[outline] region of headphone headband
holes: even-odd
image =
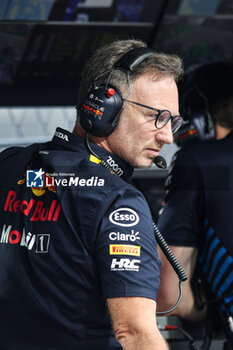
[[[125,54],[114,64],[114,68],[121,68],[129,72],[133,72],[134,68],[147,58],[150,56],[157,54],[155,53],[157,52],[153,51],[146,47],[138,47],[140,48],[136,48],[129,51]]]

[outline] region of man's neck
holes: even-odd
[[[89,135],[89,140],[99,146],[103,148],[111,153],[112,153],[110,148],[106,139],[106,137],[96,137],[90,134]],[[83,139],[85,139],[86,133],[81,126],[77,123],[76,124],[74,128],[72,133],[77,136],[78,136]]]
[[[224,138],[233,130],[222,126],[218,124],[215,125],[216,139],[219,140]]]

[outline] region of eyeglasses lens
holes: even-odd
[[[157,119],[156,126],[159,129],[163,127],[167,124],[170,119],[171,114],[170,113],[169,111],[164,111],[160,113]]]
[[[172,133],[175,133],[179,130],[183,123],[183,118],[181,117],[175,117],[172,121],[171,125],[172,129]]]
[[[171,119],[172,119],[171,122],[172,133],[174,133],[178,131],[178,130],[181,126],[183,122],[183,118],[178,116],[176,117],[171,117],[171,116],[170,112],[165,110],[166,111],[161,112],[157,119],[156,123],[156,127],[159,129],[163,128],[169,121]]]

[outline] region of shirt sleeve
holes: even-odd
[[[199,167],[188,153],[182,150],[176,153],[171,164],[171,168],[166,180],[165,187],[165,201],[164,206],[160,212],[157,225],[168,244],[178,246],[190,246],[197,247],[202,226],[203,198],[203,186],[202,175]]]
[[[146,297],[156,300],[157,292],[159,285],[160,263],[157,252],[157,246],[153,229],[151,213],[144,197],[140,192],[134,189],[128,189],[118,194],[105,213],[102,219],[96,244],[96,255],[104,298],[125,297]],[[109,196],[114,198],[114,192]]]

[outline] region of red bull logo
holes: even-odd
[[[16,192],[10,189],[7,196],[4,207],[4,211],[12,213],[21,213],[26,216],[30,217],[30,221],[57,221],[61,210],[61,204],[56,200],[52,200],[50,207],[45,207],[44,202],[39,200],[32,199],[28,200],[22,200],[16,198]]]
[[[92,112],[97,115],[102,116],[103,114],[103,112],[102,112],[98,109],[95,108],[83,103],[82,107]]]

